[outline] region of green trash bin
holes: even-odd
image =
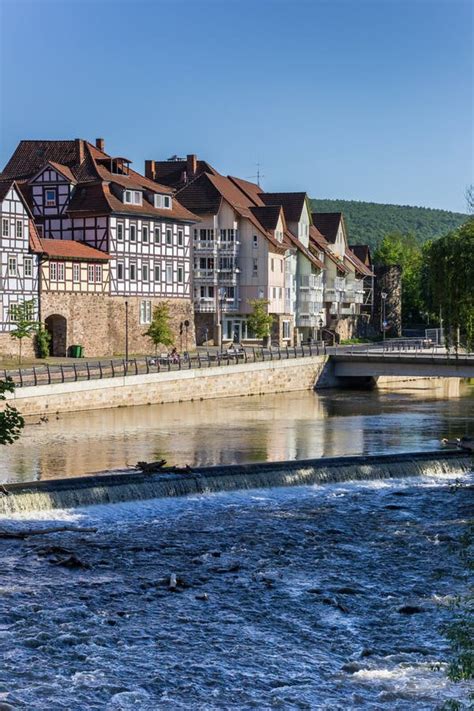
[[[70,357],[77,358],[78,358],[82,357],[82,346],[78,345],[71,345],[70,348]]]

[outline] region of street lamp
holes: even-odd
[[[322,340],[322,329],[324,324],[322,319],[323,318],[319,317],[318,324],[318,342]]]
[[[384,347],[385,347],[386,325],[387,327],[386,316],[386,300],[388,296],[387,292],[382,291],[381,294],[381,299],[382,311],[381,316],[382,320],[383,342]]]
[[[226,287],[218,287],[218,300],[220,308],[218,327],[219,341],[218,345],[222,351],[223,339],[223,310],[224,303],[223,303],[227,293]]]
[[[126,367],[128,367],[129,353],[129,330],[128,307],[128,302],[126,299],[125,304],[125,355]]]

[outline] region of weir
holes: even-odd
[[[15,513],[113,503],[154,498],[182,496],[227,491],[330,483],[334,482],[382,479],[440,474],[461,475],[473,469],[473,456],[458,450],[439,451],[365,456],[356,456],[195,468],[189,472],[164,472],[153,474],[145,474],[140,472],[96,475],[92,476],[3,485],[0,494],[0,515],[10,515]]]

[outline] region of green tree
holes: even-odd
[[[423,258],[422,249],[414,234],[391,233],[384,237],[374,253],[374,263],[390,266],[397,265],[402,268],[402,320],[404,324],[419,322],[426,311],[426,307],[423,296],[422,272]]]
[[[23,418],[16,408],[7,404],[0,413],[0,445],[4,445],[11,444],[18,439],[25,423]],[[11,378],[6,377],[6,380],[0,381],[0,401],[6,401],[5,392],[14,392],[14,384]]]
[[[270,335],[271,329],[273,322],[273,316],[268,313],[268,306],[270,302],[264,299],[253,299],[248,301],[249,305],[253,308],[247,319],[248,325],[257,338],[267,339]]]
[[[434,315],[441,313],[448,346],[458,347],[458,334],[465,338],[468,348],[472,349],[474,345],[474,219],[470,218],[463,226],[426,246],[423,255],[423,274],[425,286],[425,297],[428,307]]]
[[[51,335],[46,328],[42,324],[38,324],[36,336],[36,348],[38,357],[43,359],[47,358],[50,354],[50,349]]]
[[[155,354],[157,351],[158,345],[169,346],[173,345],[174,341],[170,325],[169,305],[165,302],[162,302],[153,308],[153,316],[152,321],[147,331],[143,334],[151,339],[155,347]]]
[[[33,299],[14,304],[10,307],[10,318],[15,322],[14,326],[15,330],[11,331],[10,335],[13,339],[17,339],[19,343],[19,365],[22,361],[22,342],[24,338],[31,338],[38,329],[38,322],[33,317],[35,309],[35,300]]]

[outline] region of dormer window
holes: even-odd
[[[121,175],[129,175],[130,171],[129,167],[130,161],[128,159],[120,157],[110,158],[110,172]]]
[[[170,209],[172,208],[172,199],[170,195],[155,194],[154,199],[154,204],[155,208]]]
[[[142,192],[138,191],[126,190],[124,192],[124,203],[127,204],[142,205]]]

